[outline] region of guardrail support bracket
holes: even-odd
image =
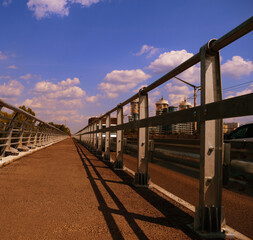
[[[113,165],[113,166],[115,170],[123,170],[124,166],[123,157],[123,130],[117,130],[116,154],[116,159]],[[117,125],[119,125],[123,124],[123,107],[120,105],[118,105],[117,112]]]
[[[135,173],[134,184],[136,186],[141,186],[145,187],[148,186],[150,179],[148,172],[149,151],[149,136],[148,127],[142,127],[144,128],[139,128],[139,136],[138,149],[138,153],[137,172]],[[149,117],[148,108],[148,94],[146,93],[142,93],[140,90],[139,95],[139,116],[140,120],[144,119]]]

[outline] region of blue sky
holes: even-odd
[[[66,122],[74,133],[85,125],[88,117],[104,113],[131,96],[142,86],[149,84],[185,60],[198,52],[200,47],[211,39],[220,37],[252,16],[253,6],[253,0],[215,0],[211,1],[203,0],[188,1],[148,0],[0,0],[0,97],[5,101],[18,106],[24,104],[31,107],[41,119],[58,123]],[[224,98],[252,92],[253,88],[253,34],[251,33],[221,51],[222,75],[224,94]],[[173,79],[150,93],[150,115],[154,114],[154,104],[162,96],[175,106],[185,97],[190,98],[193,94],[192,89]],[[199,86],[199,66],[195,65],[191,70],[180,75],[181,78]],[[243,83],[247,83],[236,88],[225,89]],[[129,108],[125,107],[125,114],[129,114]],[[251,121],[252,117],[240,121]]]

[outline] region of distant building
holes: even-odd
[[[129,122],[139,120],[139,100],[138,98],[134,100],[130,103],[130,109]]]
[[[167,100],[163,99],[163,97],[161,97],[161,99],[156,102],[156,113],[157,117],[159,115],[165,114],[164,113],[168,112],[169,105]]]
[[[183,133],[188,135],[192,135],[193,133],[193,123],[191,122],[187,122],[189,123],[181,123],[173,124],[172,127],[172,133],[175,134],[181,134]],[[188,109],[192,107],[192,105],[184,99],[179,105],[179,110],[183,110]]]
[[[240,126],[239,122],[233,122],[229,123],[224,123],[223,126],[223,130],[225,134],[228,134]]]
[[[192,106],[186,99],[186,97],[179,105],[179,110],[183,110],[191,108]]]
[[[157,116],[167,113],[169,110],[169,104],[167,100],[163,99],[163,97],[161,97],[161,99],[156,102],[156,116]],[[167,125],[162,125],[164,126],[157,126],[157,133],[160,134],[165,134],[169,132],[169,128],[171,128],[171,127]]]
[[[174,112],[178,110],[178,108],[174,106],[169,106],[168,108],[168,112]],[[168,132],[171,133],[172,133],[174,128],[175,128],[174,125],[176,124],[170,124],[172,125],[168,125]]]

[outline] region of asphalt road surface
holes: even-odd
[[[137,188],[132,185],[132,177],[124,171],[113,171],[110,163],[106,164],[95,157],[79,144],[74,144],[71,138],[27,156],[0,169],[0,224],[0,240],[26,240],[59,239],[63,240],[112,239],[199,239],[185,226],[193,221],[192,213],[158,192],[147,188]]]
[[[168,191],[181,198],[193,205],[196,206],[198,205],[198,195],[199,183],[198,179],[191,177],[176,171],[173,171],[168,168],[163,167],[149,162],[149,173],[151,177],[151,181],[156,184]],[[236,192],[225,189],[223,189],[223,205],[225,209],[225,215],[227,224],[231,227],[249,237],[253,239],[253,198]],[[124,160],[125,166],[134,171],[136,171],[137,165],[137,160],[135,157],[124,154]],[[111,155],[115,158],[115,152]]]

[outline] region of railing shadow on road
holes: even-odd
[[[165,226],[172,228],[179,229],[194,240],[199,238],[187,228],[187,224],[189,224],[193,221],[192,217],[175,206],[148,188],[140,188],[136,187],[132,184],[133,178],[124,171],[113,171],[112,163],[108,162],[103,162],[106,168],[111,169],[122,181],[122,182],[106,180],[102,177],[97,168],[101,168],[101,166],[95,166],[92,161],[97,160],[83,145],[75,140],[73,140],[90,182],[97,199],[100,205],[99,209],[102,213],[107,224],[111,235],[113,239],[124,239],[117,224],[113,218],[112,214],[123,216],[130,227],[136,235],[138,239],[149,239],[137,223],[136,220],[144,221]],[[112,182],[129,186],[133,190],[144,199],[164,215],[164,217],[151,217],[139,214],[129,212],[110,187],[109,188],[108,182]],[[98,179],[104,188],[108,193],[118,208],[119,210],[110,208],[107,204],[103,196],[96,183]],[[89,167],[91,167],[97,177],[93,177]]]

